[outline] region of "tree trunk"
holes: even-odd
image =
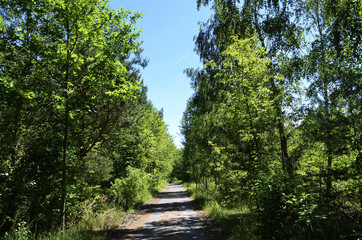
[[[67,34],[66,39],[67,51],[65,71],[65,80],[64,78],[65,86],[65,105],[64,128],[63,145],[62,168],[62,183],[61,187],[62,191],[60,211],[61,217],[61,225],[63,238],[65,234],[66,224],[66,204],[67,190],[66,192],[67,182],[66,180],[67,176],[67,148],[68,144],[69,126],[69,116],[70,112],[69,107],[69,94],[68,96],[69,91],[70,69],[70,59],[71,55],[70,46],[70,37],[69,18],[67,18],[66,27]]]
[[[332,148],[330,143],[331,139],[331,134],[330,121],[329,104],[329,100],[327,84],[326,79],[324,82],[324,91],[325,111],[325,120],[324,122],[325,126],[324,126],[326,133],[326,139],[325,139],[327,158],[327,167],[326,188],[326,195],[327,199],[330,199],[331,195],[332,183]]]
[[[278,96],[280,93],[278,89],[277,88],[275,81],[273,77],[270,77],[270,81],[273,99],[275,100],[274,108],[276,112],[277,116],[277,124],[280,142],[281,155],[283,168],[284,171],[291,175],[293,174],[293,164],[289,156],[288,151],[288,147],[287,140],[285,132],[283,119],[282,106],[281,101],[278,100]],[[261,32],[260,26],[259,23],[258,15],[256,7],[252,10],[254,10],[254,20],[255,28],[261,43],[264,49],[267,49],[264,42],[264,38]],[[269,65],[268,67],[270,69],[271,69]]]
[[[316,20],[321,43],[321,48],[323,49],[322,54],[321,67],[320,65],[319,74],[323,81],[323,86],[322,92],[323,90],[324,106],[324,115],[325,113],[324,119],[323,126],[326,133],[326,138],[323,142],[325,143],[327,156],[327,165],[326,188],[326,194],[327,200],[328,202],[331,196],[332,182],[332,148],[331,144],[332,138],[331,134],[332,130],[330,124],[330,101],[328,89],[328,77],[325,73],[325,69],[329,67],[326,61],[326,54],[324,50],[326,48],[324,43],[322,25],[321,27],[320,9],[318,1],[317,3]]]
[[[276,104],[275,108],[277,113],[277,121],[279,136],[280,140],[281,152],[283,168],[290,176],[293,172],[293,164],[288,154],[287,139],[285,133],[283,119],[282,112],[280,104]]]
[[[61,226],[63,234],[65,233],[66,221],[66,213],[65,215],[66,207],[66,194],[67,196],[66,188],[67,182],[66,184],[67,170],[67,146],[68,142],[69,122],[69,108],[67,103],[66,110],[64,131],[63,146],[62,169],[62,184],[61,189],[62,187],[61,206],[61,212],[60,210],[61,216]]]

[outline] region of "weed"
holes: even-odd
[[[219,224],[220,224],[224,232],[229,235],[231,239],[256,239],[255,231],[256,229],[254,216],[251,211],[252,207],[247,203],[242,203],[236,208],[229,208],[225,206],[222,206],[218,200],[220,197],[218,193],[215,189],[212,191],[201,188],[200,187],[196,188],[196,184],[185,183],[184,186],[192,197],[197,203],[201,205],[204,210],[208,215],[210,217]]]

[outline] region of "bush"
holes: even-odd
[[[114,200],[115,204],[127,210],[131,208],[136,207],[142,204],[151,197],[149,190],[149,176],[143,172],[139,169],[128,166],[127,169],[127,176],[122,179],[115,179],[115,181],[112,185],[111,190],[111,194]]]
[[[254,186],[251,194],[257,205],[257,210],[256,212],[258,221],[261,225],[259,233],[263,239],[290,239],[290,235],[293,230],[291,226],[298,220],[298,216],[295,215],[291,208],[290,204],[287,203],[289,199],[284,196],[296,195],[295,190],[295,182],[290,180],[287,175],[279,174],[272,174],[270,175],[261,177],[259,181]]]
[[[158,192],[167,185],[168,182],[167,181],[162,175],[154,174],[151,178],[150,176],[149,187],[149,191],[153,194],[157,193]]]
[[[19,222],[21,223],[18,223],[16,228],[11,231],[10,233],[6,233],[4,237],[4,240],[26,240],[30,238],[30,233],[31,233],[27,226],[28,225],[24,222]]]
[[[260,225],[259,232],[262,239],[343,239],[356,229],[354,224],[347,220],[338,219],[338,216],[343,216],[343,212],[339,212],[338,207],[322,198],[321,193],[314,191],[307,192],[302,186],[297,178],[291,178],[287,175],[277,174],[271,174],[260,179],[253,189],[252,195],[257,205],[257,220]]]

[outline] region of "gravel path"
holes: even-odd
[[[199,221],[191,203],[191,199],[187,195],[185,190],[180,185],[174,184],[170,184],[167,192],[164,193],[162,198],[159,202],[157,207],[154,208],[152,214],[146,222],[141,230],[134,235],[133,239],[182,239],[186,240],[191,239],[204,239],[204,230],[201,222]]]
[[[205,220],[208,217],[200,210],[195,209],[195,205],[182,186],[178,184],[169,184],[158,196],[150,200],[140,211],[140,216],[126,226],[124,226],[114,232],[108,240],[116,240],[133,239],[137,240],[144,239],[156,240],[163,239],[173,239],[186,240],[197,239],[202,240],[211,239],[204,237],[210,235],[210,229],[204,229],[205,224],[208,225]]]

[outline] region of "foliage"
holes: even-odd
[[[76,1],[57,0],[21,1],[5,1],[0,1],[0,193],[0,238],[7,232],[14,235],[48,231],[62,225],[59,237],[66,232],[66,228],[82,220],[87,204],[110,195],[111,184],[117,179],[125,184],[123,190],[134,187],[132,180],[143,179],[145,195],[140,195],[137,204],[143,201],[145,196],[158,190],[167,180],[171,172],[176,150],[162,117],[162,112],[155,109],[147,98],[147,90],[141,79],[140,68],[146,66],[147,62],[141,56],[140,32],[135,26],[142,14],[121,9],[117,11],[110,9],[106,0]],[[105,206],[99,205],[94,211],[101,211]]]
[[[124,209],[129,209],[140,205],[150,198],[149,186],[148,185],[149,179],[148,181],[149,176],[145,175],[140,169],[136,169],[128,166],[127,171],[127,177],[122,179],[115,179],[115,181],[111,188],[111,192],[115,202],[119,206],[126,208]]]
[[[6,233],[4,237],[5,240],[26,240],[30,238],[30,232],[25,222],[20,222],[22,223],[18,223],[17,229],[16,227],[11,233]]]
[[[219,204],[220,193],[218,193],[217,189],[210,187],[212,189],[206,189],[202,187],[197,187],[196,189],[196,184],[185,183],[184,185],[187,189],[188,192],[197,203],[201,205],[207,214],[216,222],[221,225],[224,232],[229,235],[231,239],[254,239],[256,235],[255,234],[255,227],[254,220],[251,214],[251,208],[246,204],[240,204],[236,207],[232,208],[228,207],[224,207]],[[213,191],[209,190],[213,189]]]
[[[47,232],[41,232],[31,233],[29,229],[27,229],[24,223],[10,233],[5,235],[5,239],[12,240],[24,240],[31,239],[48,240],[75,239],[84,240],[88,239],[95,240],[101,240],[107,238],[107,231],[115,228],[122,224],[127,214],[119,209],[111,208],[101,212],[97,211],[90,206],[88,206],[87,211],[79,222],[71,225],[67,230],[67,234],[65,237],[62,233],[62,229],[58,228],[53,229]]]
[[[175,172],[182,172],[182,180],[195,182],[200,192],[195,195],[206,206],[210,203],[212,216],[220,208],[236,208],[246,202],[253,211],[251,220],[255,227],[247,238],[277,239],[354,239],[361,234],[361,176],[360,172],[361,100],[361,40],[360,35],[361,1],[345,1],[283,0],[275,1],[197,0],[198,7],[211,6],[213,14],[207,22],[200,25],[200,32],[195,38],[195,49],[205,67],[198,69],[187,69],[194,92],[187,104],[182,123],[184,139],[183,159],[176,166]],[[237,234],[241,239],[246,236]],[[208,194],[214,197],[211,201]]]

